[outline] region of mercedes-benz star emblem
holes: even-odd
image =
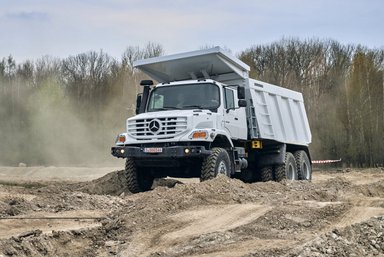
[[[154,134],[157,134],[160,130],[161,127],[160,122],[159,120],[153,120],[149,123],[149,127],[150,131]]]

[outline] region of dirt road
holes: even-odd
[[[161,256],[165,257],[188,256],[376,256],[384,256],[384,169],[315,171],[312,182],[301,181],[276,183],[272,182],[248,184],[221,176],[213,180],[202,183],[182,180],[184,183],[171,179],[156,181],[152,191],[133,195],[126,191],[124,178],[121,171],[114,172],[92,181],[84,181],[88,174],[105,174],[105,170],[94,171],[83,169],[81,178],[71,175],[69,181],[62,176],[41,181],[37,175],[33,179],[23,176],[2,176],[0,167],[0,256]],[[76,169],[64,168],[66,174],[76,173]]]

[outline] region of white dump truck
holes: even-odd
[[[158,82],[154,87],[152,80],[144,80],[140,83],[143,87],[143,93],[137,96],[136,116],[127,119],[125,132],[118,135],[115,146],[111,150],[113,156],[126,159],[125,172],[129,189],[134,193],[150,190],[154,179],[168,176],[175,177],[199,177],[201,181],[213,178],[220,174],[241,179],[246,182],[279,180],[311,180],[312,168],[308,146],[311,141],[311,134],[305,109],[302,94],[285,88],[249,78],[249,66],[219,47],[172,55],[152,58],[136,61],[133,65]]]

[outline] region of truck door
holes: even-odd
[[[231,135],[231,138],[242,139],[247,139],[247,128],[245,108],[239,108],[238,105],[237,92],[234,88],[226,87],[224,89],[224,107],[225,107],[223,116],[224,126],[229,134]]]

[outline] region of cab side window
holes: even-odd
[[[225,108],[228,109],[235,108],[234,93],[234,91],[232,89],[228,88],[224,88],[225,104]]]
[[[152,102],[151,100],[151,104],[150,108],[152,109],[156,109],[163,108],[164,104],[164,96],[159,94],[154,94],[153,98],[155,99]]]

